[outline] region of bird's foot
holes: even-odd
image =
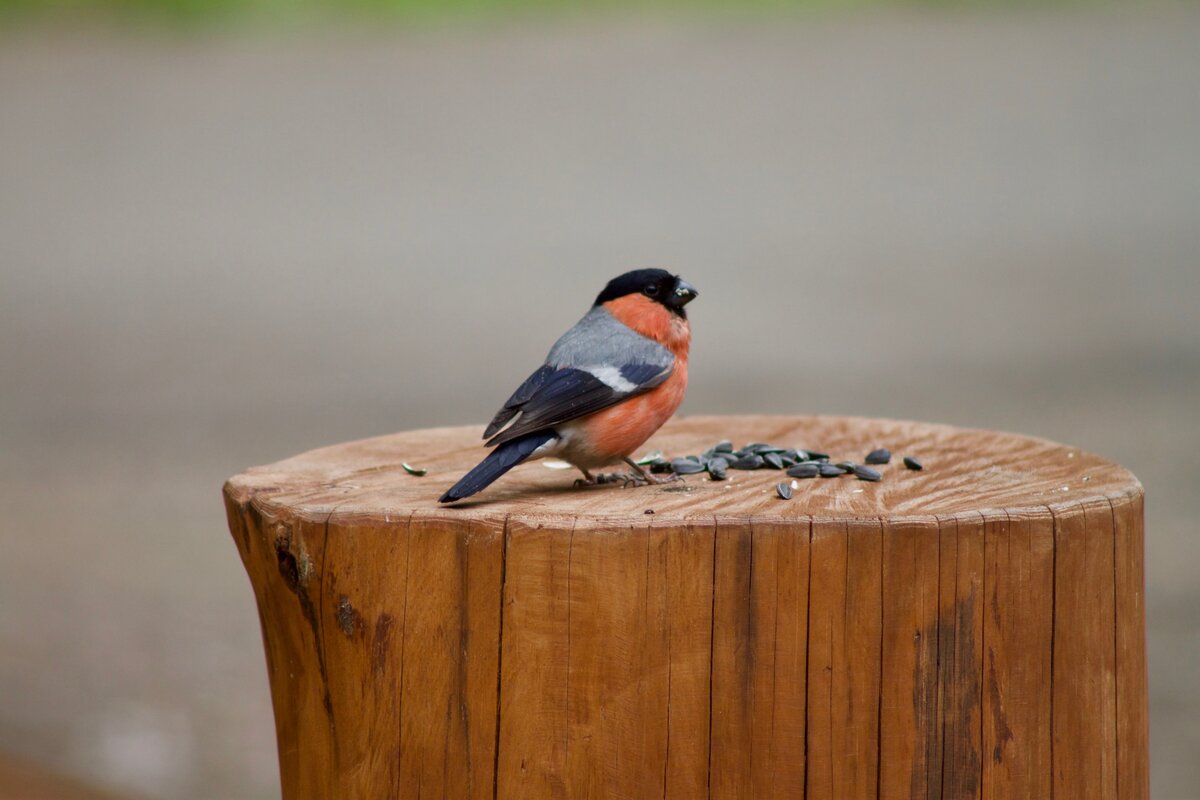
[[[585,477],[576,480],[574,484],[575,488],[594,486],[619,482],[626,480],[627,476],[622,473],[598,473],[594,475],[585,472]]]
[[[637,487],[651,485],[662,485],[681,480],[683,476],[673,473],[669,473],[662,475],[642,471],[641,473],[628,473],[621,476],[624,481],[624,489],[632,486]]]
[[[631,467],[633,471],[625,475],[624,487],[635,486],[660,485],[680,480],[681,476],[675,473],[657,474],[648,471],[631,459],[625,458],[626,463]]]
[[[646,476],[635,473],[626,473],[622,475],[623,480],[623,484],[622,488],[637,487],[649,485],[650,482]]]

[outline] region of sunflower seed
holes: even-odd
[[[852,473],[855,469],[857,465],[853,462],[849,461],[843,461],[835,464],[835,466],[841,469],[847,474]]]
[[[740,457],[728,463],[730,468],[744,470],[752,470],[761,468],[764,462],[761,456],[751,454]]]
[[[640,466],[643,466],[654,463],[663,459],[663,453],[658,450],[651,452],[644,455],[635,462]]]
[[[861,466],[855,466],[854,473],[858,479],[873,482],[881,480],[881,473],[871,467]]]
[[[902,461],[906,467],[911,470],[922,470],[923,466],[921,462],[914,457],[909,456],[905,456]]]
[[[659,474],[669,473],[673,472],[672,463],[664,460],[663,461],[655,462],[650,465],[650,470],[652,473]]]
[[[782,482],[776,485],[777,495],[784,500],[790,500],[792,497],[792,488],[790,482]]]
[[[788,469],[786,474],[795,478],[815,478],[819,473],[819,466],[815,463],[810,462],[798,464]]]
[[[682,475],[695,474],[705,471],[705,467],[697,461],[694,461],[687,458],[676,458],[671,461],[671,469],[677,474]]]
[[[405,462],[402,462],[401,466],[407,473],[419,477],[427,475],[427,469],[414,467]]]
[[[785,453],[779,455],[780,460],[784,468],[788,468],[795,465],[798,460],[793,457],[789,456]]]
[[[806,449],[807,459],[804,460],[823,461],[828,461],[830,457],[828,454]]]
[[[832,464],[824,463],[820,463],[818,467],[820,477],[827,478],[840,477],[846,473],[839,467]]]
[[[783,469],[784,465],[779,453],[775,452],[764,452],[761,454],[766,466],[768,466],[773,469]]]
[[[891,457],[891,451],[885,448],[879,448],[870,452],[864,459],[866,464],[876,465],[889,464]]]
[[[714,458],[708,463],[707,467],[711,480],[718,481],[725,480],[727,476],[726,471],[728,467],[728,462],[723,458]]]
[[[716,453],[732,453],[734,449],[732,442],[728,440],[722,440],[711,448]]]
[[[748,443],[743,449],[743,452],[750,453],[757,453],[764,449],[770,449],[771,445],[767,443],[759,442]]]

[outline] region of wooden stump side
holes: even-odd
[[[798,501],[758,503],[751,511],[698,516],[642,514],[651,490],[611,490],[627,506],[604,518],[511,510],[489,519],[485,505],[464,516],[429,504],[396,516],[342,499],[317,516],[280,494],[288,469],[273,466],[269,491],[235,480],[225,489],[230,527],[251,579],[261,617],[275,710],[284,798],[522,798],[643,797],[688,798],[1146,798],[1148,791],[1141,489],[1136,483],[1063,503],[865,517],[796,514]],[[726,423],[736,438],[767,438],[762,428]],[[301,476],[295,497],[330,491],[331,483],[305,485]],[[768,488],[777,474],[748,476]],[[841,491],[873,488],[848,480]]]

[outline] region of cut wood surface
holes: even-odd
[[[667,486],[573,488],[575,472],[523,464],[469,502],[439,507],[439,495],[484,455],[477,427],[415,431],[325,448],[240,474],[225,485],[229,522],[258,600],[276,716],[284,797],[629,798],[1145,798],[1148,793],[1141,486],[1126,469],[1076,448],[1016,435],[897,421],[826,417],[701,417],[673,420],[645,446],[672,456],[699,453],[721,439],[771,442],[857,461],[878,446],[895,454],[879,483],[843,478],[801,480],[790,502],[776,497],[781,471],[732,471],[723,483],[698,475]],[[920,457],[924,471],[906,470],[900,457]],[[422,478],[406,472],[402,461],[429,471]]]

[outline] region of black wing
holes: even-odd
[[[483,439],[489,439],[502,429],[521,409],[556,370],[552,366],[544,365],[524,381],[496,414],[483,433]]]
[[[490,447],[529,433],[596,412],[660,385],[669,377],[674,367],[651,364],[628,364],[613,370],[612,380],[607,383],[590,370],[568,367],[556,369],[544,365],[522,384],[493,420],[484,433]],[[518,414],[522,415],[510,427],[501,431],[501,427]],[[622,388],[614,388],[615,382]]]

